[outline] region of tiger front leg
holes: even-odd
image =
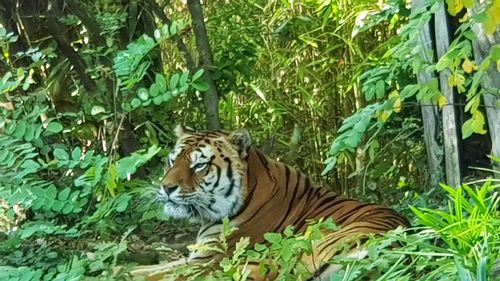
[[[158,281],[163,279],[168,274],[173,274],[175,269],[181,266],[188,264],[188,258],[182,259],[167,263],[155,265],[141,266],[137,267],[129,273],[133,276],[142,277],[148,281]]]

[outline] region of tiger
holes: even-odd
[[[238,129],[230,132],[222,131],[212,131],[196,132],[178,125],[175,130],[177,141],[167,158],[165,170],[158,193],[158,199],[162,202],[165,215],[175,219],[187,219],[200,222],[201,226],[196,239],[196,243],[203,243],[220,236],[223,219],[228,217],[230,224],[237,229],[227,239],[228,245],[233,246],[242,237],[249,237],[252,243],[265,243],[263,235],[269,232],[283,232],[288,225],[293,226],[297,233],[304,232],[310,221],[326,218],[332,218],[335,224],[341,226],[340,230],[324,233],[323,239],[315,244],[312,255],[303,255],[302,261],[316,281],[328,277],[331,273],[337,271],[340,267],[327,263],[338,253],[337,246],[360,237],[382,234],[399,226],[408,227],[409,223],[407,219],[390,208],[381,205],[364,203],[345,197],[318,186],[300,171],[267,156],[253,145],[250,133],[245,129]],[[182,264],[202,262],[220,259],[217,254],[210,252],[191,252],[187,259],[160,266],[144,266],[132,271],[133,275],[144,277],[148,280],[160,280],[166,272]],[[367,256],[367,251],[356,246],[345,255],[361,259]],[[272,280],[274,276],[263,276],[256,271],[249,276],[255,280]]]

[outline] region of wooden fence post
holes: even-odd
[[[482,79],[481,85],[484,91],[483,98],[487,116],[489,130],[492,146],[491,153],[493,156],[500,157],[500,109],[496,106],[499,99],[498,94],[500,87],[500,74],[497,69],[496,63],[492,63]],[[472,28],[476,36],[476,40],[472,40],[474,55],[477,62],[481,62],[488,56],[490,48],[494,45],[500,43],[500,32],[498,28],[492,35],[487,35],[484,30],[482,24],[476,22]],[[492,166],[495,171],[500,171],[500,163],[494,162]],[[496,173],[495,177],[499,178],[500,174]],[[496,95],[493,95],[492,91],[496,91]]]
[[[442,181],[443,172],[442,171],[440,155],[443,155],[442,150],[439,145],[437,140],[438,126],[439,122],[438,118],[439,114],[438,108],[435,104],[420,102],[424,131],[424,137],[426,148],[427,156],[430,172],[432,185],[435,186]],[[419,32],[419,41],[421,48],[421,55],[424,62],[431,65],[434,61],[433,54],[434,53],[430,29],[430,21],[422,26]],[[420,71],[417,76],[418,84],[424,84],[431,80],[434,76],[432,73]],[[425,0],[413,0],[412,9],[417,10],[425,6],[426,2]]]
[[[443,124],[443,134],[445,158],[445,164],[446,180],[447,184],[453,187],[460,186],[461,180],[459,154],[457,125],[457,121],[455,109],[454,89],[448,85],[448,78],[451,70],[445,69],[439,72],[440,87],[441,93],[447,98],[447,105],[444,106],[442,110]],[[439,4],[439,8],[435,15],[435,31],[436,49],[438,57],[444,56],[449,47],[449,31],[447,21],[447,13],[444,1]]]

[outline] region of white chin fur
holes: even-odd
[[[169,217],[176,219],[191,218],[191,216],[188,210],[185,206],[177,204],[170,202],[166,202],[164,206],[164,213]]]

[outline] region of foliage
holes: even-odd
[[[191,250],[204,252],[209,251],[220,254],[224,257],[219,262],[184,266],[177,269],[166,277],[166,280],[175,280],[181,276],[190,280],[199,280],[201,273],[204,280],[247,280],[251,272],[250,268],[255,269],[264,276],[268,274],[275,274],[278,280],[305,280],[311,277],[309,272],[302,263],[301,255],[311,255],[313,245],[316,241],[320,241],[323,236],[322,231],[332,231],[338,228],[331,219],[310,222],[303,235],[295,233],[292,226],[287,227],[282,234],[278,233],[266,233],[264,237],[266,244],[256,244],[251,248],[249,237],[242,237],[233,248],[228,247],[227,239],[236,229],[230,225],[229,220],[225,219],[223,223],[222,231],[217,239],[200,244],[191,245]]]
[[[436,72],[449,71],[448,85],[457,89],[459,93],[466,93],[467,103],[463,111],[470,113],[470,118],[462,124],[462,135],[464,139],[474,134],[486,134],[484,114],[480,108],[481,95],[490,90],[480,88],[480,82],[491,63],[496,61],[496,45],[490,49],[490,55],[480,62],[472,60],[472,40],[475,40],[475,36],[471,29],[472,25],[478,22],[480,18],[488,17],[483,24],[495,20],[491,13],[495,8],[496,2],[485,6],[476,11],[473,17],[465,17],[447,51],[435,62],[425,60],[424,58],[430,55],[423,52],[420,42],[420,31],[423,25],[428,23],[432,17],[439,9],[440,2],[427,2],[426,6],[413,10],[408,21],[402,28],[398,36],[399,42],[386,52],[383,56],[389,61],[382,61],[373,68],[360,75],[361,87],[367,101],[371,100],[376,97],[380,102],[384,103],[375,114],[378,118],[380,127],[395,113],[399,113],[406,102],[414,100],[423,104],[435,104],[441,108],[447,105],[449,101],[440,92],[438,79],[432,78],[428,83],[417,85],[401,79],[423,72]],[[359,124],[355,134],[352,125],[349,131],[343,130],[339,136],[333,142],[330,151],[330,157],[325,161],[326,166],[323,175],[335,168],[337,157],[343,157],[344,149],[338,149],[345,147],[352,153],[360,145],[363,135],[368,132],[369,126],[362,126],[366,129],[362,131]],[[470,8],[473,3],[469,1],[447,1],[450,14],[455,15],[465,7]],[[364,111],[360,111],[343,122],[344,129],[349,126],[351,120],[360,119]],[[346,147],[346,143],[352,144]]]
[[[449,194],[448,210],[445,211],[411,207],[413,211],[424,225],[434,228],[452,252],[456,254],[457,263],[468,268],[472,272],[478,272],[478,280],[485,280],[479,276],[484,276],[489,268],[492,268],[498,259],[498,241],[500,241],[499,232],[500,224],[498,207],[500,200],[497,190],[498,188],[498,183],[494,184],[490,179],[478,188],[470,187],[466,184],[455,189],[445,185],[441,185],[444,190]]]
[[[0,248],[2,279],[43,280],[59,280],[80,279],[85,272],[89,273],[106,271],[117,262],[117,256],[127,248],[125,239],[132,230],[125,232],[120,242],[103,242],[90,250],[96,255],[90,259],[82,252],[74,253],[70,250],[58,247],[56,241],[75,244],[99,222],[95,218],[108,219],[127,210],[140,192],[144,192],[144,188],[133,190],[135,180],[127,182],[139,169],[160,151],[155,145],[144,151],[137,151],[128,156],[119,157],[114,151],[99,151],[78,138],[77,127],[70,124],[77,123],[81,115],[55,111],[50,102],[50,98],[42,83],[33,79],[32,74],[51,61],[51,53],[31,49],[25,52],[19,52],[12,56],[8,54],[9,45],[17,41],[11,33],[3,32],[3,54],[8,63],[21,58],[30,59],[27,67],[16,67],[14,63],[2,77],[2,99],[10,103],[11,107],[2,107],[0,114],[0,169],[0,196],[2,215],[8,218],[0,227],[3,233]]]

